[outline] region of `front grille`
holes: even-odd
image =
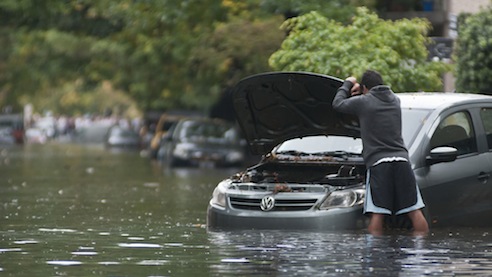
[[[274,208],[269,211],[302,211],[311,209],[318,199],[314,198],[308,199],[275,199],[275,204]],[[248,210],[261,211],[260,204],[262,199],[233,197],[229,197],[230,203],[233,209]]]

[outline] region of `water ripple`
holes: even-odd
[[[70,233],[76,233],[77,231],[78,230],[59,228],[39,228],[38,230],[42,232],[53,232]]]
[[[14,241],[14,244],[19,244],[23,245],[28,244],[38,244],[39,242],[35,240],[22,240],[20,241]]]
[[[7,252],[19,252],[23,250],[20,248],[0,248],[0,253]]]
[[[127,248],[162,248],[163,246],[159,244],[143,243],[118,243],[119,248],[120,247]]]
[[[98,253],[94,251],[75,251],[70,253],[73,255],[84,256],[91,256],[98,255]]]
[[[156,266],[164,265],[170,262],[167,260],[144,260],[139,262],[138,261],[137,265]]]
[[[51,261],[47,261],[46,263],[50,265],[54,265],[69,266],[81,265],[83,263],[79,261],[63,260],[53,260]]]

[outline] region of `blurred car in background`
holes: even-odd
[[[235,166],[240,165],[244,162],[245,156],[245,143],[241,138],[237,128],[231,123],[218,119],[202,118],[188,118],[182,119],[171,128],[167,135],[162,138],[157,156],[160,161],[169,166],[196,166],[205,165],[221,167]]]
[[[158,120],[152,128],[148,130],[150,132],[150,136],[147,147],[149,157],[152,159],[156,159],[160,146],[162,138],[166,136],[171,127],[175,125],[178,121],[184,118],[201,116],[202,115],[195,112],[183,110],[173,110],[165,112],[160,115]]]
[[[32,144],[42,144],[46,143],[49,139],[49,138],[45,131],[41,129],[36,127],[31,127],[33,128],[27,128],[25,132],[25,134],[26,142]]]
[[[108,147],[115,147],[136,148],[140,148],[141,144],[140,136],[137,132],[130,128],[126,128],[116,125],[109,128],[107,133],[105,137],[105,145]]]
[[[49,140],[53,139],[57,136],[56,119],[53,115],[47,115],[42,117],[37,118],[34,122],[34,128],[41,130],[44,134]]]
[[[25,135],[23,114],[2,114],[0,117],[0,143],[7,144],[14,144],[12,143],[22,144],[24,141]]]
[[[12,134],[12,129],[9,127],[0,127],[0,144],[15,144],[16,142],[15,138]]]

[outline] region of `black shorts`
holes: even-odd
[[[403,161],[394,161],[390,162],[383,162],[369,168],[367,173],[366,196],[365,206],[364,212],[368,212],[388,214],[399,214],[419,209],[424,206],[416,181],[413,171],[409,162]]]

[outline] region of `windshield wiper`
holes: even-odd
[[[356,156],[361,156],[361,154],[359,153],[345,151],[341,150],[336,150],[338,151],[329,151],[323,152],[313,153],[313,155],[319,155],[330,156],[339,157]]]

